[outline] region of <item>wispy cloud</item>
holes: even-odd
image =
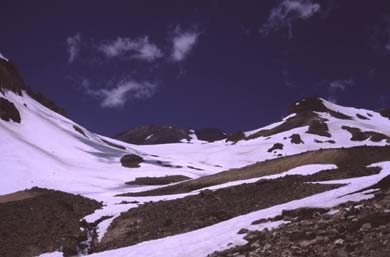
[[[100,106],[104,108],[115,108],[122,107],[129,101],[134,99],[138,99],[140,100],[149,98],[153,96],[157,90],[157,84],[149,82],[140,82],[130,79],[121,81],[117,83],[115,87],[110,89],[106,88],[93,89],[90,85],[90,81],[87,79],[82,79],[81,85],[88,95],[95,97],[100,99]]]
[[[286,27],[288,30],[288,37],[291,39],[293,36],[292,23],[297,20],[306,20],[310,18],[320,11],[320,4],[315,3],[311,0],[284,0],[276,7],[272,9],[266,23],[261,27],[260,31],[264,36],[268,36],[269,32],[277,31],[281,29]]]
[[[386,54],[390,54],[390,16],[383,16],[385,17],[381,17],[381,22],[377,24],[371,28],[371,34],[369,39],[369,43],[371,48],[376,51],[385,53]]]
[[[111,58],[118,57],[129,57],[129,58],[142,60],[150,62],[155,60],[163,56],[162,51],[154,44],[150,42],[148,37],[146,36],[141,38],[135,39],[118,37],[116,40],[106,42],[99,44],[98,49],[100,51],[107,57]]]
[[[76,34],[72,36],[69,36],[66,40],[68,56],[68,61],[69,63],[73,63],[79,56],[81,47],[81,34],[79,33]]]
[[[172,38],[173,46],[171,57],[172,60],[178,62],[183,61],[190,53],[196,44],[198,40],[199,36],[199,33],[195,32],[182,32],[178,29]]]
[[[340,92],[344,91],[353,86],[354,86],[354,81],[351,79],[347,80],[336,80],[329,83],[328,90],[328,101],[336,103],[337,101],[339,91]]]

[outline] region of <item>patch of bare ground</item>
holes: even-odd
[[[173,194],[184,193],[203,188],[228,182],[253,178],[276,174],[304,165],[315,164],[334,164],[340,167],[363,167],[373,163],[390,160],[390,146],[360,146],[351,148],[324,149],[273,159],[247,166],[242,168],[229,170],[212,175],[206,176],[196,179],[152,190],[140,192],[123,194],[120,196],[149,196]]]
[[[199,194],[190,196],[180,199],[143,204],[122,214],[112,222],[101,242],[96,245],[93,251],[101,251],[123,247],[136,244],[144,241],[161,238],[187,232],[218,223],[240,215],[246,214],[251,212],[305,197],[338,187],[341,185],[333,185],[311,184],[304,183],[299,177],[286,177],[273,180],[264,180],[257,183],[245,184],[227,188],[220,189],[215,191],[205,190]]]
[[[139,177],[134,180],[134,181],[127,182],[124,184],[131,185],[164,185],[172,183],[175,183],[191,179],[191,178],[181,175],[168,175],[170,176],[158,177]],[[0,200],[1,202],[1,197]]]
[[[242,246],[237,246],[227,250],[210,254],[209,257],[230,257],[234,256],[257,257],[299,257],[303,256],[314,257],[330,256],[341,257],[385,257],[390,256],[390,203],[389,176],[386,180],[379,183],[374,187],[382,189],[376,193],[374,198],[356,203],[348,203],[335,207],[330,214],[327,209],[299,209],[286,211],[278,218],[291,222],[282,225],[278,228],[273,230],[253,231],[247,231],[245,238],[248,242]]]
[[[8,195],[1,196],[0,211],[0,256],[9,257],[29,257],[36,256],[43,253],[55,251],[60,249],[64,252],[65,256],[76,256],[80,247],[80,242],[87,240],[87,233],[80,231],[81,224],[80,219],[89,214],[93,213],[97,209],[102,207],[101,203],[78,195],[74,195],[58,191],[36,188]]]

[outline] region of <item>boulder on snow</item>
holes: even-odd
[[[15,122],[20,123],[21,121],[20,113],[19,112],[13,103],[4,98],[0,97],[0,118],[5,121],[9,121],[11,120]]]
[[[275,143],[269,150],[268,148],[268,152],[273,152],[275,150],[282,150],[284,146],[282,145],[284,144],[279,143]]]
[[[145,160],[143,158],[137,155],[133,154],[126,154],[128,155],[124,155],[120,160],[121,164],[123,167],[132,168],[137,168],[141,166],[139,164]]]
[[[291,139],[291,143],[294,144],[302,144],[304,143],[301,138],[299,134],[294,134],[289,137]]]

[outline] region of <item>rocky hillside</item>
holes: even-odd
[[[0,255],[6,257],[52,257],[89,256],[93,257],[130,256],[178,257],[233,256],[388,256],[390,152],[390,122],[387,113],[333,104],[320,98],[306,98],[293,103],[282,120],[255,130],[228,135],[217,129],[194,130],[160,126],[144,126],[132,129],[117,136],[118,140],[96,134],[67,118],[60,108],[27,89],[14,66],[5,59],[0,59],[0,142],[2,153],[0,157],[1,172],[0,189]]]

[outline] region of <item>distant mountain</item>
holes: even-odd
[[[144,126],[141,126],[130,129],[115,136],[113,138],[120,140],[127,143],[141,145],[165,144],[190,142],[194,140],[199,140],[203,141],[212,142],[225,139],[228,135],[221,130],[214,128],[209,128],[197,129],[193,130],[184,128],[178,128],[171,126],[148,125]]]

